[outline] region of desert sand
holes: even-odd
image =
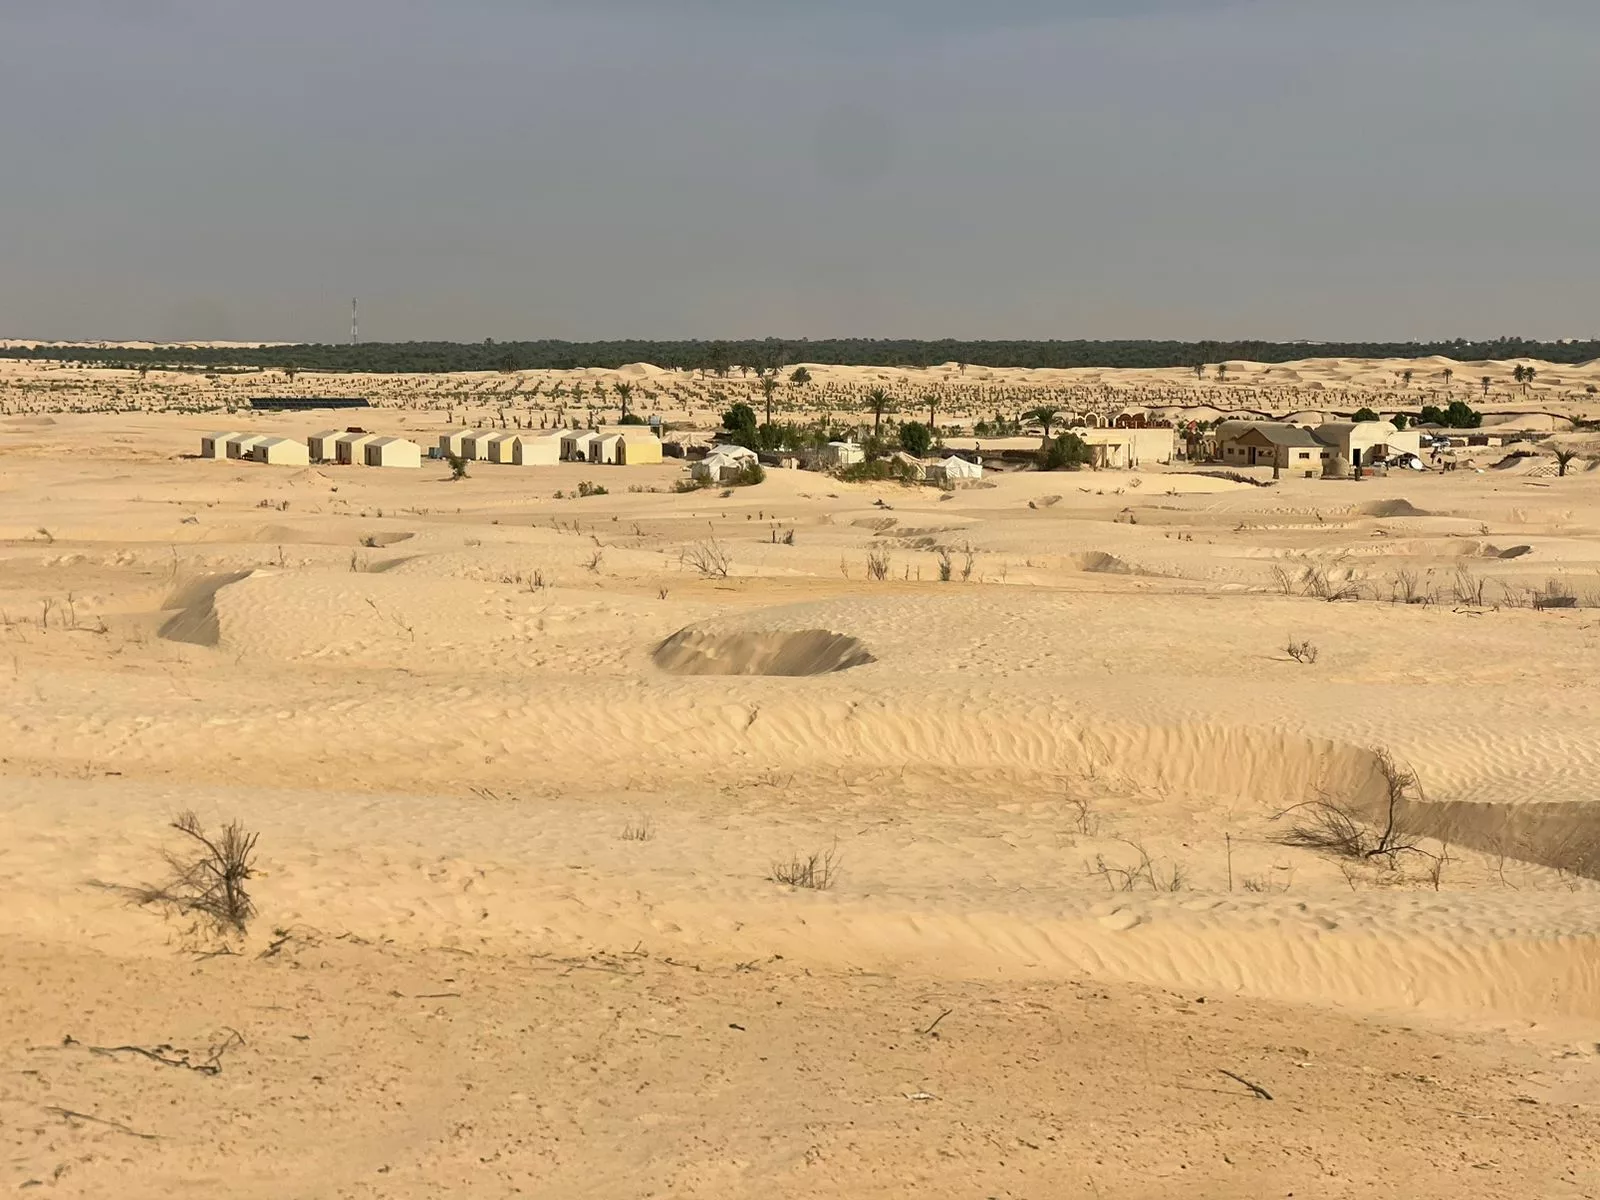
[[[0,363],[0,1131],[5,1187],[61,1196],[1042,1197],[1582,1197],[1600,1195],[1600,810],[1600,471],[1581,458],[1564,478],[1542,451],[1590,413],[1596,369],[1542,365],[1527,397],[1503,364],[1455,366],[1455,394],[1546,440],[1514,463],[1488,451],[1464,470],[1255,486],[1191,468],[998,474],[952,492],[773,469],[759,486],[676,494],[683,466],[446,469],[284,468],[194,458],[201,434],[226,427],[297,435],[346,422],[431,443],[453,423],[538,424],[585,414],[570,387],[639,380],[635,403],[709,439],[718,407],[754,394],[751,383],[637,369],[519,376],[207,378]],[[846,406],[881,377],[907,407],[940,384],[951,425],[1028,400],[1153,413],[1339,411],[1444,393],[1429,364],[1310,362],[1198,381],[1191,372],[899,372],[827,367],[779,400],[785,415],[864,419]],[[221,938],[127,895],[161,876],[175,813],[259,833],[249,931]],[[1381,749],[1418,777],[1399,808],[1412,850],[1361,860],[1287,843],[1297,803],[1325,801],[1382,824]],[[246,395],[372,395],[376,412],[249,414]],[[774,882],[775,868],[816,853],[836,868],[825,891]]]

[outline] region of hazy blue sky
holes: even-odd
[[[343,340],[354,295],[360,296],[366,340],[747,336],[1407,338],[1600,334],[1600,4],[1588,0],[265,0],[0,0],[0,336]]]

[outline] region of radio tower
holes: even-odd
[[[358,321],[357,300],[353,298],[351,312],[350,343],[352,347],[358,344]]]

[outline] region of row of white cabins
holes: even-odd
[[[239,459],[275,465],[308,465],[312,462],[327,461],[350,465],[357,464],[375,467],[418,468],[421,464],[421,447],[407,439],[345,430],[328,430],[313,434],[304,443],[288,437],[223,431],[201,437],[200,457],[215,459]]]
[[[631,428],[624,430],[575,430],[534,433],[460,429],[441,434],[434,456],[513,465],[553,465],[562,461],[615,465],[660,464],[663,460],[662,442],[647,430]],[[211,433],[201,437],[200,455],[204,458],[245,460],[277,465],[306,465],[317,462],[383,467],[420,468],[424,452],[418,444],[406,439],[348,430],[326,430],[311,434],[304,443],[287,437],[236,432]]]

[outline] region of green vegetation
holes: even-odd
[[[929,426],[914,422],[909,422],[902,425],[899,430],[900,447],[907,453],[920,458],[927,454],[933,442],[933,434]]]
[[[928,367],[957,358],[972,365],[1035,367],[1186,367],[1202,348],[1208,357],[1282,363],[1308,357],[1417,358],[1438,355],[1467,359],[1533,357],[1553,362],[1578,363],[1600,356],[1600,341],[1545,343],[1505,338],[1491,341],[1420,343],[1190,343],[1167,341],[990,341],[976,342],[849,339],[719,342],[687,341],[620,341],[581,343],[544,340],[506,344],[431,342],[290,345],[255,347],[164,347],[148,350],[62,346],[12,347],[4,357],[126,365],[265,368],[373,372],[438,372],[503,370],[509,355],[521,370],[615,368],[634,361],[725,376],[737,361],[749,366],[795,357],[828,364]]]
[[[1369,407],[1363,407],[1355,412],[1351,419],[1356,422],[1375,421],[1381,420],[1379,414]]]
[[[1448,406],[1442,409],[1434,405],[1426,405],[1421,408],[1419,420],[1423,424],[1430,424],[1452,428],[1479,428],[1482,420],[1481,414],[1461,400],[1452,400]]]
[[[774,371],[791,361],[872,366],[928,367],[948,362],[995,367],[1055,368],[1184,367],[1233,359],[1277,363],[1310,357],[1389,358],[1417,359],[1437,355],[1463,360],[1527,358],[1570,364],[1600,358],[1600,341],[1544,343],[1513,338],[1416,343],[1325,343],[1129,341],[980,341],[879,339],[769,340],[735,341],[611,341],[580,343],[549,340],[469,343],[436,342],[315,344],[251,347],[178,346],[145,350],[51,345],[5,349],[4,357],[141,368],[272,368],[292,372],[310,370],[353,372],[441,372],[616,368],[633,361],[724,376],[737,367]],[[803,383],[810,379],[790,373],[790,382]],[[1524,385],[1533,378],[1524,367]]]
[[[1063,432],[1049,442],[1039,455],[1039,469],[1049,471],[1064,469],[1077,469],[1092,462],[1092,450],[1082,439],[1070,432]]]

